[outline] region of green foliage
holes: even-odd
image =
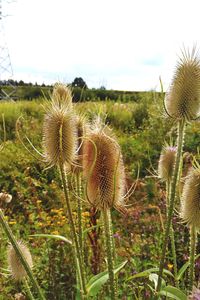
[[[152,167],[157,168],[157,163],[164,140],[168,141],[174,134],[173,124],[166,122],[161,112],[162,100],[161,95],[150,93],[124,93],[123,97],[115,91],[110,91],[110,95],[118,102],[108,101],[95,101],[95,97],[105,98],[105,89],[98,94],[96,90],[83,90],[76,88],[73,96],[89,101],[76,104],[76,110],[85,114],[90,121],[98,114],[102,116],[113,129],[121,146],[126,169],[128,188],[137,177],[138,167],[140,171],[138,184],[134,193],[129,200],[131,205],[129,218],[114,212],[114,232],[118,262],[134,258],[134,264],[128,264],[119,272],[119,299],[152,299],[154,292],[153,285],[149,280],[150,273],[157,273],[157,264],[160,253],[162,230],[159,212],[165,221],[165,210],[164,205],[165,197],[162,183],[155,183],[155,178],[150,178]],[[19,127],[22,137],[26,134],[37,148],[42,152],[42,122],[44,111],[42,106],[43,101],[38,99],[37,101],[30,101],[4,102],[0,103],[0,116],[3,112],[5,117],[7,140],[5,147],[0,154],[0,191],[7,191],[14,197],[10,204],[3,204],[8,220],[16,236],[29,241],[37,267],[35,272],[39,282],[43,289],[47,291],[46,298],[56,300],[74,299],[77,293],[75,285],[76,279],[75,267],[72,258],[73,251],[71,245],[58,237],[71,235],[63,206],[63,196],[58,171],[51,169],[45,170],[45,164],[31,156],[20,143],[16,135],[16,121],[21,116]],[[165,267],[164,278],[168,284],[161,291],[162,295],[176,299],[185,299],[185,280],[187,265],[187,257],[185,258],[187,251],[188,235],[182,224],[178,224],[175,228],[177,233],[182,232],[181,236],[176,234],[176,242],[179,247],[178,257],[179,277],[182,284],[182,292],[173,288],[174,278],[168,274],[173,273],[172,259],[169,255]],[[102,230],[100,221],[96,226],[91,227],[89,210],[83,202],[84,209],[87,213],[84,218],[84,238],[86,250],[85,259],[86,265],[90,265],[93,250],[88,240],[89,235]],[[100,289],[99,299],[106,299],[108,292],[106,282],[107,278],[105,273],[104,252],[101,252],[100,267],[101,272],[94,283],[91,294],[92,296]],[[200,124],[196,123],[188,126],[186,138],[186,150],[195,154],[199,141]],[[0,289],[5,300],[12,299],[13,295],[21,290],[18,285],[4,277],[0,281]],[[0,263],[3,268],[7,268],[6,259],[6,241],[2,233],[2,242],[0,246]],[[0,143],[3,139],[3,127],[0,123]],[[76,218],[74,201],[72,201],[74,216]],[[89,266],[85,272],[91,275]],[[40,238],[29,236],[37,234]],[[100,247],[104,239],[100,238]],[[195,274],[199,275],[198,268]],[[79,95],[74,95],[77,90]]]

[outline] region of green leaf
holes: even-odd
[[[72,241],[69,240],[63,236],[59,235],[45,234],[36,234],[32,235],[29,236],[33,237],[40,237],[54,239],[58,239],[63,241],[67,243],[72,245]]]
[[[160,271],[159,270],[159,268],[157,267],[153,268],[151,268],[139,273],[135,274],[127,279],[126,281],[128,281],[136,278],[147,277],[152,273]],[[172,277],[174,277],[172,273],[168,270],[165,269],[164,268],[163,273]]]
[[[92,277],[87,284],[86,287],[88,295],[89,296],[95,296],[99,291],[104,283],[106,283],[109,277],[108,275],[108,271],[104,271]],[[118,272],[126,265],[127,261],[124,261],[124,262],[120,264],[114,268],[114,274],[116,274]]]
[[[179,300],[187,300],[187,296],[180,290],[175,287],[171,286],[167,286],[163,288],[159,293],[159,295],[165,296],[172,299]]]
[[[103,227],[103,224],[98,224],[93,226],[92,226],[88,228],[83,231],[83,235],[85,236],[86,234],[87,233],[96,228]]]
[[[180,269],[178,272],[177,276],[177,280],[180,280],[184,274],[187,269],[189,265],[189,261],[187,261]],[[200,257],[200,254],[198,254],[195,258],[195,260]]]
[[[158,282],[158,276],[159,278],[158,274],[152,273],[149,275],[149,280],[153,282],[154,282],[154,286],[155,290],[156,290]],[[162,288],[166,286],[166,283],[164,279],[162,279],[161,284],[161,286]]]

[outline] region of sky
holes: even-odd
[[[195,44],[200,50],[200,0],[194,0],[57,0],[1,0],[4,18],[0,21],[3,26],[3,32],[1,29],[0,48],[6,40],[13,72],[13,79],[18,80],[22,79],[27,82],[52,84],[58,81],[71,84],[75,77],[82,77],[90,88],[98,88],[102,86],[111,89],[137,91],[160,90],[159,76],[161,77],[165,91],[169,87],[177,61],[184,47],[191,49]],[[4,74],[0,73],[0,78],[3,79]]]

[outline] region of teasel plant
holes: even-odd
[[[26,278],[28,276],[33,287],[38,296],[38,299],[42,300],[46,300],[45,299],[43,292],[38,283],[33,273],[32,268],[33,266],[32,257],[28,248],[25,244],[20,241],[17,241],[10,227],[5,219],[2,209],[0,209],[0,222],[4,230],[4,231],[10,242],[10,245],[8,251],[8,261],[13,278],[18,281],[22,281],[23,280],[28,291],[29,296],[32,295],[28,284]]]
[[[197,239],[197,234],[200,229],[200,204],[199,206],[200,200],[200,167],[199,163],[195,160],[185,179],[181,200],[181,208],[180,215],[184,223],[186,223],[189,228],[190,232],[190,244],[189,267],[189,292],[191,292],[193,288],[194,284],[195,274],[195,258]]]
[[[43,125],[43,139],[42,143],[43,149],[43,153],[39,152],[25,135],[25,139],[36,152],[37,156],[30,151],[20,134],[20,124],[16,126],[18,137],[27,150],[38,160],[40,156],[41,161],[45,162],[48,168],[54,167],[58,168],[62,183],[64,194],[68,218],[73,242],[74,252],[74,258],[76,265],[78,277],[78,284],[80,288],[81,299],[85,299],[87,294],[84,262],[82,256],[80,245],[80,240],[77,235],[75,222],[73,216],[70,201],[70,195],[68,179],[67,175],[71,172],[72,166],[76,166],[77,154],[77,145],[78,141],[77,132],[77,118],[74,111],[72,103],[72,95],[69,86],[59,83],[54,87],[50,103],[48,102],[44,105],[45,113]]]
[[[14,280],[16,281],[23,282],[27,294],[30,300],[34,300],[34,297],[29,286],[29,284],[26,277],[27,277],[27,274],[22,264],[21,263],[19,258],[12,244],[11,243],[8,247],[7,253],[7,257],[9,269],[11,273]],[[32,270],[33,266],[33,262],[31,254],[28,248],[25,244],[25,243],[21,241],[17,241],[18,246],[22,253],[25,259],[31,270]]]
[[[164,101],[164,108],[167,115],[177,126],[177,149],[172,178],[169,199],[169,206],[167,220],[163,240],[162,252],[161,255],[159,269],[158,282],[156,290],[158,292],[160,291],[167,247],[169,233],[171,226],[177,192],[177,186],[181,171],[182,154],[184,142],[185,127],[187,122],[190,122],[199,118],[200,114],[200,62],[199,55],[195,47],[191,51],[184,49],[182,52],[182,56],[180,57],[176,67],[173,79],[168,92],[166,93]]]
[[[111,215],[111,210],[113,207],[120,211],[125,210],[123,201],[125,182],[125,175],[123,162],[120,148],[111,130],[101,122],[100,118],[97,118],[94,123],[92,129],[88,131],[83,144],[83,174],[86,179],[86,185],[85,192],[87,200],[91,206],[101,211],[103,221],[105,236],[105,242],[107,257],[107,265],[109,278],[110,296],[110,300],[118,299],[117,284],[114,272],[115,263],[114,259],[115,259],[113,235]]]
[[[169,194],[170,196],[172,177],[174,168],[175,158],[177,150],[177,147],[170,145],[166,143],[163,148],[159,159],[158,166],[158,176],[164,183],[165,181],[166,189],[166,218],[167,218],[169,214],[168,209],[169,211]],[[177,279],[178,272],[177,267],[177,260],[176,253],[175,238],[174,233],[173,224],[171,224],[170,231],[170,238],[172,253],[173,260],[173,264],[175,280],[175,284],[177,288],[179,287],[179,283]]]
[[[84,260],[84,247],[83,230],[82,217],[83,205],[82,205],[84,200],[83,197],[82,175],[83,171],[83,142],[87,125],[86,118],[84,115],[77,114],[75,123],[76,127],[77,137],[77,151],[76,149],[77,158],[75,162],[72,166],[72,172],[73,176],[71,177],[75,182],[75,189],[74,193],[75,199],[77,203],[77,223],[79,243],[82,255],[82,259]],[[72,181],[72,185],[73,187],[73,183]]]

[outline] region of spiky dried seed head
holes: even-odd
[[[181,119],[184,119],[189,121],[195,119],[199,117],[200,111],[200,62],[199,55],[194,48],[191,53],[184,51],[183,56],[178,63],[175,72],[171,85],[168,92],[166,93],[165,100],[165,107],[167,112],[173,119],[177,121]]]
[[[20,281],[24,279],[27,275],[27,274],[21,262],[14,249],[12,245],[9,245],[7,253],[7,256],[9,268],[13,277],[16,281]],[[19,241],[18,240],[18,245],[22,253],[30,268],[34,267],[33,266],[33,263],[31,254],[28,248],[23,242]]]
[[[167,181],[171,180],[173,172],[175,160],[176,153],[177,151],[177,147],[170,146],[167,146],[163,147],[159,160],[158,167],[158,175],[163,181]]]
[[[83,144],[83,173],[87,181],[87,191],[88,200],[90,204],[98,209],[102,210],[114,207],[118,209],[123,206],[123,202],[125,175],[123,162],[120,148],[118,144],[111,133],[111,130],[107,127],[100,127],[96,124],[92,131],[88,133],[86,138]]]
[[[0,201],[7,203],[10,203],[12,200],[12,195],[9,194],[4,192],[1,192],[0,195]]]
[[[180,214],[183,221],[189,225],[194,226],[198,231],[200,228],[200,170],[196,168],[193,167],[189,172],[187,178],[186,176],[185,182],[183,188],[183,190],[181,202],[181,212]]]
[[[59,107],[68,107],[70,110],[72,107],[72,95],[71,88],[69,86],[62,83],[56,83],[54,86],[52,95],[52,99],[53,103]]]
[[[77,140],[77,159],[74,165],[73,167],[72,165],[73,172],[76,173],[81,172],[83,168],[83,139],[85,135],[87,126],[88,126],[86,121],[85,117],[81,115],[77,115],[76,118],[76,122]]]
[[[67,165],[71,165],[73,162],[76,156],[77,133],[76,130],[76,120],[74,114],[72,110],[67,108],[59,108],[55,106],[51,106],[48,110],[46,114],[44,119],[43,130],[43,145],[45,157],[46,162],[51,166],[57,165],[61,162]]]

